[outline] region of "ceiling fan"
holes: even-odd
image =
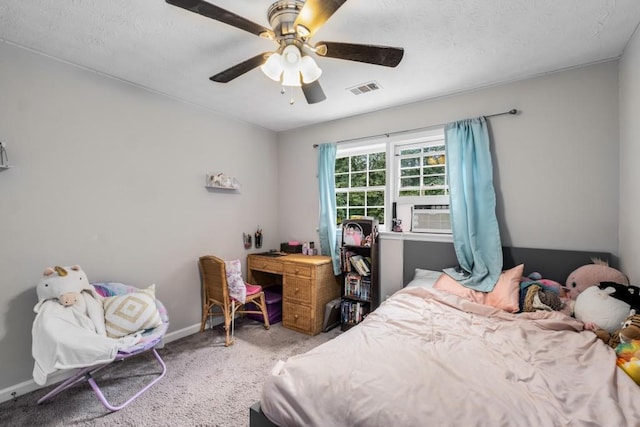
[[[218,73],[209,78],[215,82],[226,83],[259,66],[265,74],[274,80],[282,82],[283,86],[300,86],[308,103],[312,104],[323,101],[326,97],[318,81],[321,71],[310,54],[327,57],[361,62],[390,67],[398,66],[403,56],[405,49],[394,47],[323,41],[312,44],[308,42],[317,31],[347,0],[278,0],[269,7],[267,14],[271,29],[265,27],[224,9],[202,0],[165,0],[170,4],[241,29],[261,37],[276,41],[279,47],[273,52],[264,52]]]

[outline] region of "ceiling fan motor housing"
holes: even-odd
[[[304,5],[304,1],[298,0],[281,0],[274,3],[269,7],[267,15],[271,26],[278,42],[282,48],[291,44],[295,44],[299,49],[302,45],[304,40],[299,40],[300,35],[296,30],[294,23],[300,11]]]

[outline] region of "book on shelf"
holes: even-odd
[[[369,276],[371,271],[369,266],[365,260],[365,258],[357,254],[353,254],[349,259],[350,262],[355,269],[360,275],[365,276]]]
[[[344,296],[348,297],[352,297],[364,300],[369,300],[371,295],[371,282],[370,277],[364,277],[354,272],[346,274],[344,281]]]

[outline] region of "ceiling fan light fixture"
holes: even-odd
[[[267,60],[260,68],[266,76],[275,81],[280,81],[281,76],[283,72],[283,59],[281,55],[277,53],[273,53]]]
[[[306,55],[301,58],[300,64],[300,73],[302,76],[303,83],[307,84],[315,81],[322,75],[322,71],[316,63],[311,56]]]
[[[292,86],[299,87],[301,86],[299,69],[296,67],[285,67],[282,76],[282,86]]]

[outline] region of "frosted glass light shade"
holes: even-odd
[[[282,86],[297,86],[297,87],[301,86],[299,69],[296,67],[285,67],[283,74],[282,81]]]
[[[322,71],[315,62],[312,57],[308,56],[303,56],[300,62],[300,72],[302,76],[302,79],[305,84],[310,83],[318,79],[321,75]]]
[[[275,81],[280,81],[281,76],[283,72],[283,59],[281,55],[277,53],[273,53],[275,54],[270,55],[266,62],[260,66],[260,68],[266,76]]]

